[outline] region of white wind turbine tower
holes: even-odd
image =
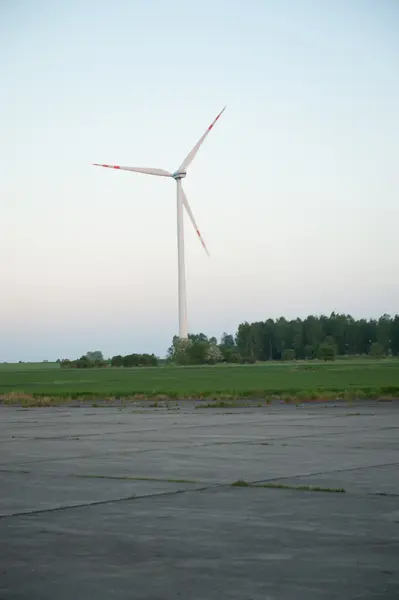
[[[178,294],[179,316],[179,337],[187,340],[188,334],[185,271],[184,244],[183,207],[184,206],[199,238],[208,256],[209,254],[203,239],[200,233],[187,199],[186,195],[183,189],[181,180],[185,177],[187,169],[195,157],[199,149],[217,121],[224,111],[226,107],[224,107],[183,161],[179,168],[173,173],[165,170],[156,168],[136,167],[102,164],[94,163],[95,166],[110,168],[172,178],[176,181],[177,187],[177,234],[178,256]]]

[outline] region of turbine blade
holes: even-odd
[[[196,223],[183,188],[181,186],[181,192],[182,202],[187,212],[196,232],[202,244],[207,255],[209,256],[209,253],[207,248],[203,239]]]
[[[118,169],[120,170],[131,171],[141,173],[152,175],[163,176],[168,177],[172,177],[172,173],[168,171],[162,169],[152,168],[131,167],[115,165],[101,164],[93,163],[94,166],[98,166],[108,168]]]
[[[185,172],[195,157],[199,149],[217,121],[225,110],[227,106],[225,106],[205,132],[203,135],[192,149],[184,160],[178,170],[180,172]]]

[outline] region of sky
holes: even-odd
[[[210,251],[210,258],[204,252],[189,221],[185,218],[186,264],[189,330],[219,337],[224,331],[235,333],[239,322],[342,312],[367,318],[399,312],[399,110],[399,3],[395,0],[239,0],[118,0],[114,2],[69,0],[0,0],[1,111],[0,158],[0,361],[73,358],[96,348],[108,355],[150,351],[163,356],[178,330],[175,184],[172,180],[94,167],[94,162],[176,169],[222,107],[228,105],[190,167],[184,187],[196,219]]]

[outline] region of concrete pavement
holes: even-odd
[[[357,404],[273,405],[269,407],[195,409],[194,402],[149,409],[147,404],[123,407],[25,409],[0,407],[0,599],[92,599],[126,598],[149,599],[233,599],[399,598],[399,403],[362,402]],[[240,478],[248,483],[267,482],[285,486],[281,489],[230,486]],[[314,485],[326,490],[344,488],[346,492],[297,490],[297,485]]]

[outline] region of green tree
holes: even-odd
[[[381,343],[377,342],[373,342],[371,345],[370,351],[370,355],[376,358],[380,358],[385,355],[385,352],[384,347]]]
[[[303,325],[303,341],[305,345],[305,358],[314,358],[316,350],[324,338],[325,334],[323,328],[322,323],[320,319],[312,315],[310,315],[304,320]]]
[[[90,351],[85,354],[85,357],[90,361],[94,362],[97,360],[103,361],[104,359],[103,354],[101,351],[97,350],[95,351]]]
[[[238,329],[236,335],[236,343],[240,356],[254,356],[254,342],[252,334],[252,330],[251,326],[248,322],[244,322],[238,326]]]
[[[295,358],[295,350],[293,349],[285,349],[283,352],[283,357],[282,357],[284,361],[293,361]]]
[[[92,361],[94,367],[99,368],[105,368],[109,366],[109,364],[107,360],[102,359],[96,359],[94,362]]]
[[[221,339],[220,346],[235,348],[236,346],[234,339],[234,336],[225,332],[222,335]]]
[[[208,341],[198,340],[194,341],[190,340],[191,342],[187,349],[188,357],[188,364],[196,365],[203,364],[207,362],[208,351],[211,345]]]
[[[123,365],[123,356],[121,355],[117,355],[111,358],[111,366],[114,367],[122,367]]]
[[[120,358],[122,358],[122,367],[133,367],[156,366],[158,365],[158,361],[157,357],[153,354],[143,354],[134,353],[121,357],[113,357],[117,359],[115,362],[119,365],[120,363]]]
[[[222,360],[227,363],[239,363],[241,357],[238,349],[235,343],[234,336],[230,334],[223,333],[219,347],[222,356]]]
[[[390,345],[392,324],[392,320],[390,316],[385,314],[378,319],[377,330],[377,342],[382,346],[384,354],[389,354],[390,350]]]
[[[217,345],[218,344],[212,343],[208,345],[208,348],[206,354],[206,362],[210,364],[215,364],[223,361],[223,356],[221,351]]]
[[[193,343],[191,339],[182,339],[175,335],[173,338],[172,344],[169,349],[167,354],[168,360],[178,365],[186,365],[190,364],[190,355],[189,351],[191,346]]]
[[[391,344],[390,342],[392,354],[395,356],[399,356],[399,316],[397,313],[393,319],[391,325]]]
[[[86,369],[91,368],[94,366],[93,360],[92,362],[86,355],[82,355],[76,362],[75,360],[76,368],[82,369]]]
[[[323,343],[319,346],[318,351],[318,358],[322,359],[325,361],[333,361],[335,360],[336,352],[335,346],[328,343]]]
[[[316,358],[317,354],[317,350],[318,346],[317,345],[307,344],[305,347],[304,351],[305,359],[310,360]]]

